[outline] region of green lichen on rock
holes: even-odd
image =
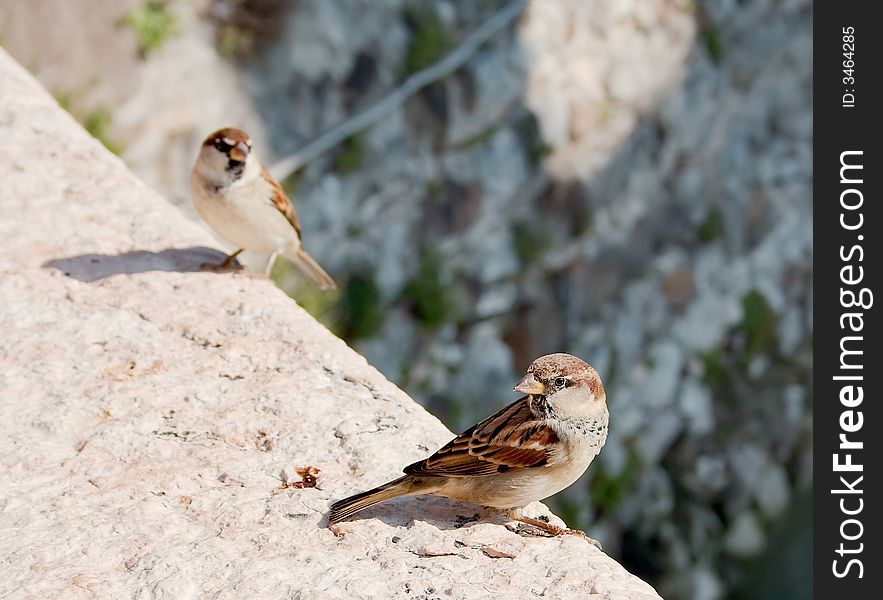
[[[705,218],[697,229],[697,236],[703,242],[710,242],[722,235],[723,231],[723,218],[720,209],[716,207],[712,207],[707,213]]]
[[[717,63],[722,59],[724,52],[724,45],[722,39],[720,30],[712,23],[708,23],[705,28],[704,35],[704,41],[707,53],[712,60]]]
[[[109,132],[113,119],[111,112],[104,106],[100,106],[88,112],[83,118],[82,121],[83,126],[91,135],[97,139],[109,150],[113,153],[118,155],[122,153],[122,148],[115,142],[112,139]]]
[[[358,169],[364,163],[365,149],[365,145],[364,134],[358,133],[347,138],[342,144],[334,162],[334,169],[342,173],[349,173]]]
[[[431,254],[426,254],[421,258],[419,271],[414,278],[410,280],[403,290],[402,297],[408,304],[421,325],[428,329],[435,329],[446,321],[454,317],[456,312],[453,301],[450,297],[449,286],[443,282],[439,259]]]
[[[496,133],[500,131],[502,124],[498,123],[494,123],[461,141],[457,143],[454,147],[458,149],[470,149],[482,146],[489,142]]]
[[[290,262],[284,259],[277,259],[271,274],[271,279],[303,308],[341,338],[351,341],[371,337],[379,331],[384,321],[384,313],[381,290],[372,276],[365,272],[336,277],[338,288],[334,290],[320,290],[306,280],[296,267]]]
[[[769,353],[774,350],[776,338],[777,316],[767,300],[760,291],[755,289],[744,295],[742,299],[743,317],[739,329],[746,335],[745,354],[747,358],[762,353]]]
[[[72,115],[90,134],[104,145],[108,150],[117,155],[121,155],[122,147],[113,140],[110,131],[113,120],[113,116],[110,110],[104,105],[99,105],[87,111],[82,111],[76,108],[77,103],[74,94],[68,91],[61,91],[54,94],[56,100],[62,108]]]
[[[553,150],[552,146],[545,142],[542,137],[536,117],[532,113],[528,113],[515,121],[515,130],[524,148],[526,156],[532,165],[537,165]]]
[[[603,461],[596,460],[590,469],[591,477],[589,487],[592,500],[600,510],[606,513],[613,512],[634,481],[638,472],[639,460],[635,454],[630,453],[623,469],[618,474],[609,473]]]
[[[380,288],[372,276],[364,274],[357,274],[352,276],[344,284],[340,293],[340,298],[335,310],[335,317],[332,329],[342,337],[348,340],[367,338],[377,333],[383,324],[384,314]]]
[[[403,75],[408,76],[427,67],[440,59],[454,45],[454,36],[430,4],[418,2],[407,4],[404,9],[404,21],[412,31],[412,35],[404,61],[403,68]]]
[[[731,370],[727,363],[726,355],[723,349],[717,348],[700,354],[699,357],[703,366],[702,381],[711,388],[715,388],[723,385],[727,383],[731,377]]]
[[[516,221],[511,224],[511,238],[513,246],[520,263],[526,266],[535,263],[552,245],[553,235],[544,222],[530,221]]]
[[[173,35],[179,30],[179,24],[177,19],[169,10],[169,2],[162,0],[150,0],[130,11],[123,17],[123,22],[133,29],[137,37],[140,52],[145,55],[158,49]]]

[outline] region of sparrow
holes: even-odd
[[[226,268],[242,250],[271,255],[265,272],[268,276],[276,257],[280,254],[294,263],[307,278],[320,289],[332,289],[337,286],[329,275],[301,245],[302,232],[300,223],[292,202],[279,184],[261,164],[252,149],[252,142],[247,132],[234,128],[224,128],[213,133],[204,140],[192,171],[191,186],[194,204],[198,214],[223,238],[239,248],[227,257],[219,268]]]
[[[572,534],[585,535],[582,531],[565,529],[541,520],[522,516],[520,509],[531,502],[544,499],[570,486],[585,472],[606,441],[609,417],[604,387],[597,371],[583,360],[566,353],[544,355],[534,361],[513,390],[526,395],[460,434],[428,458],[404,467],[405,475],[378,487],[336,502],[330,508],[328,525],[333,525],[370,506],[401,496],[426,495],[442,496],[503,510],[510,518],[538,528],[552,535]]]

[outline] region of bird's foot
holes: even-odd
[[[201,270],[219,271],[234,270],[239,270],[243,268],[236,258],[244,249],[238,249],[237,251],[227,256],[223,262],[219,264],[209,263],[203,263],[199,266]]]
[[[599,550],[602,549],[601,544],[596,540],[587,536],[582,530],[565,528],[540,519],[535,519],[530,517],[518,516],[515,520],[540,530],[551,537],[556,537],[564,535],[575,535],[584,539],[598,548]]]

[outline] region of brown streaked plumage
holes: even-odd
[[[262,168],[261,174],[267,181],[271,188],[271,199],[276,207],[286,218],[294,228],[300,238],[301,235],[301,226],[297,214],[291,201],[288,197],[284,190],[272,177],[266,168]]]
[[[432,475],[466,476],[485,475],[520,468],[541,467],[548,462],[550,450],[559,440],[555,431],[540,419],[536,418],[530,409],[531,397],[527,396],[506,407],[480,423],[468,429],[428,458],[405,467],[404,473],[411,475]]]
[[[379,487],[334,503],[329,513],[329,524],[335,524],[370,506],[396,497],[425,494],[449,497],[505,510],[517,518],[555,534],[569,531],[521,517],[518,509],[535,500],[541,500],[567,487],[585,471],[606,440],[608,417],[605,392],[599,376],[591,366],[572,355],[560,353],[543,356],[534,361],[514,390],[528,394],[460,434],[429,457],[405,467],[404,476]]]

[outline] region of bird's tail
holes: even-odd
[[[318,263],[318,262],[301,247],[295,252],[289,252],[284,255],[287,259],[291,260],[306,277],[317,287],[322,290],[335,289],[336,285],[334,281],[322,267]]]
[[[334,503],[331,507],[329,513],[329,526],[348,518],[357,512],[374,505],[397,497],[425,493],[414,488],[417,486],[412,485],[412,477],[406,475],[397,479],[365,492],[354,495]]]

